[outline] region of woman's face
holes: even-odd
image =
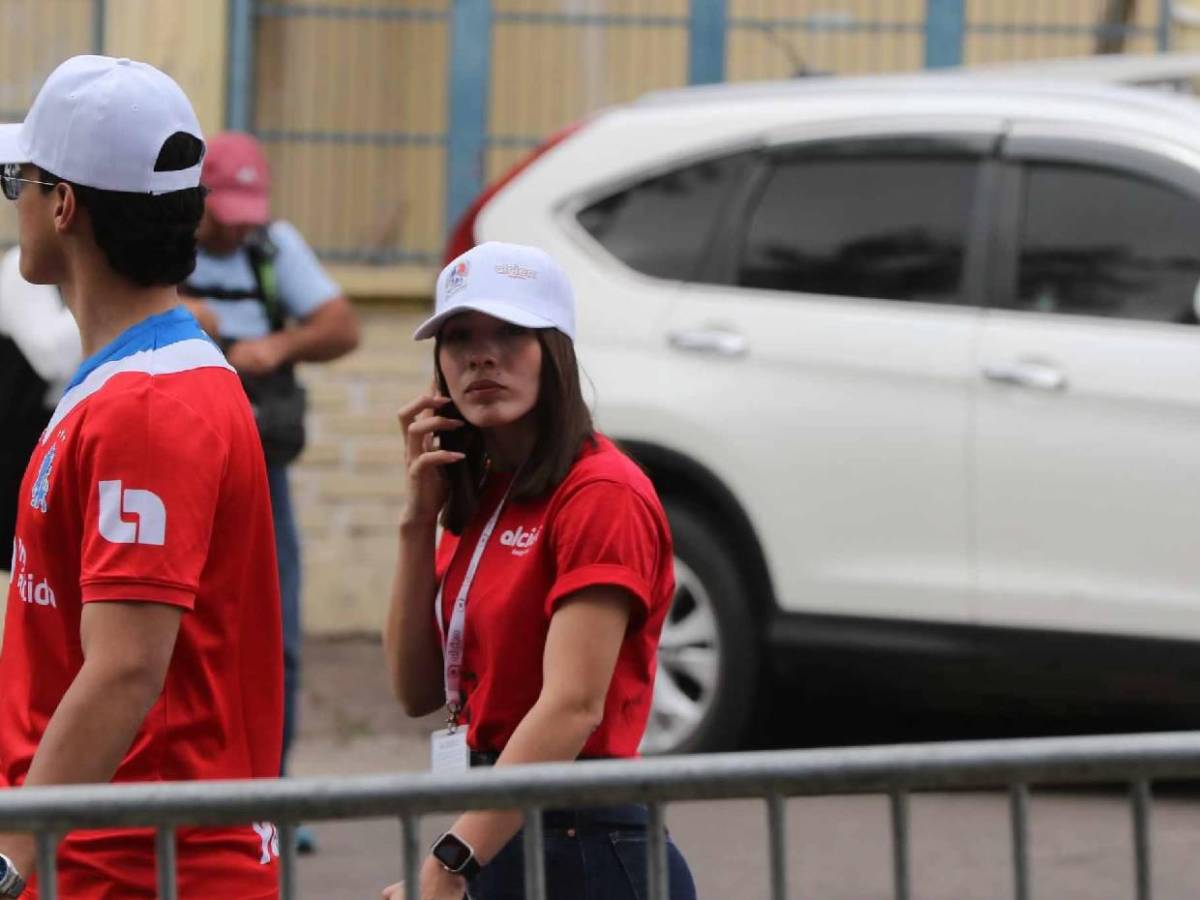
[[[454,316],[444,324],[440,333],[438,362],[451,398],[467,421],[478,428],[498,428],[522,420],[535,406],[538,400],[542,361],[542,348],[533,330],[509,323],[480,312],[471,311]]]

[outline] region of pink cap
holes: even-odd
[[[264,225],[270,220],[269,201],[270,177],[268,163],[259,142],[251,135],[239,132],[224,132],[208,140],[200,182],[209,190],[206,200],[208,209],[215,219],[225,225]]]

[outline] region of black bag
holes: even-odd
[[[306,443],[305,419],[307,408],[307,393],[295,376],[294,367],[290,364],[274,372],[260,376],[242,375],[241,379],[254,413],[268,466],[289,465],[302,453]],[[281,331],[285,323],[274,267],[275,249],[264,234],[247,242],[246,249],[255,278],[260,299],[265,307],[272,332]]]
[[[51,411],[43,405],[48,385],[33,369],[15,343],[6,336],[0,335],[0,569],[7,569],[13,544],[20,486],[31,454],[51,416]]]
[[[255,416],[268,466],[284,466],[294,461],[303,451],[306,441],[305,418],[307,407],[306,391],[296,378],[294,367],[289,365],[264,376],[241,375],[241,380]],[[251,237],[244,246],[256,283],[256,290],[253,294],[243,291],[231,291],[220,287],[186,284],[183,288],[189,295],[216,301],[257,300],[264,306],[272,333],[285,327],[285,314],[280,300],[274,264],[275,250],[263,229],[259,234]],[[226,352],[233,342],[224,342]]]
[[[241,379],[256,420],[267,463],[271,466],[288,465],[300,455],[306,443],[305,419],[307,403],[306,391],[296,378],[292,367],[288,366],[270,374],[259,376],[242,375]]]

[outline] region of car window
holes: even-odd
[[[756,207],[751,211],[738,271],[738,284],[750,287],[843,296],[942,303],[964,302],[961,292],[967,240],[979,168],[978,158],[966,156],[926,156],[867,149],[826,155],[806,153],[780,161],[768,177]]]
[[[1026,166],[1023,217],[1020,228],[1017,295],[1009,304],[1010,308],[1167,322],[1193,322],[1193,299],[1200,276],[1200,202],[1168,186],[1116,170],[1051,163],[1036,163]]]
[[[637,271],[662,278],[686,280],[694,275],[730,190],[742,177],[748,154],[738,154],[695,163],[643,181],[589,206],[578,214],[579,223],[613,255]]]

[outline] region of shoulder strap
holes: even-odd
[[[274,262],[276,254],[276,248],[270,240],[265,228],[244,245],[258,289],[258,298],[265,308],[271,331],[278,331],[283,329],[285,322],[285,313],[279,296],[278,283]]]

